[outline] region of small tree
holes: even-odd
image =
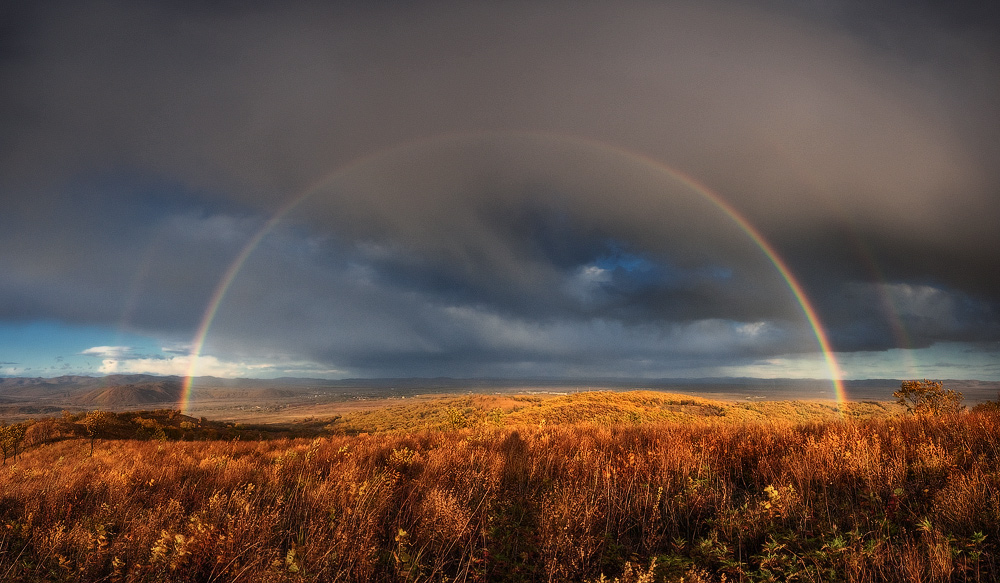
[[[20,423],[12,425],[7,428],[9,437],[13,450],[14,461],[16,461],[19,456],[19,451],[18,449],[24,440],[29,422]]]
[[[97,410],[87,413],[82,423],[90,437],[90,455],[93,456],[94,444],[96,438],[102,436],[111,418],[110,413],[102,411]]]
[[[0,450],[2,450],[3,458],[3,464],[5,465],[9,454],[13,447],[13,434],[11,426],[10,426],[5,423],[0,422]]]
[[[941,381],[930,381],[926,379],[922,381],[912,380],[902,382],[899,390],[893,393],[899,404],[906,406],[908,412],[917,415],[936,415],[961,411],[964,407],[961,403],[964,395],[960,392],[944,388]]]

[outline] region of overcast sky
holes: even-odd
[[[187,373],[201,324],[208,325],[196,373],[222,376],[827,377],[817,337],[791,287],[800,283],[847,377],[1000,378],[1000,8],[991,1],[501,2],[130,2],[8,2],[0,15],[0,376],[47,376],[116,372]],[[786,262],[792,283],[775,264]]]

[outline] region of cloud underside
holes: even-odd
[[[108,358],[101,360],[98,372],[105,374],[150,374],[166,376],[211,376],[223,378],[249,378],[261,376],[273,377],[280,376],[316,376],[321,377],[342,376],[345,371],[307,362],[260,362],[226,361],[211,355],[203,355],[196,358],[192,356]]]
[[[1000,77],[995,14],[974,4],[894,8],[847,0],[809,7],[783,3],[479,3],[331,6],[302,2],[211,8],[114,1],[12,10],[0,52],[0,321],[46,321],[123,328],[167,342],[190,342],[207,315],[215,315],[205,341],[205,374],[252,374],[256,365],[363,375],[640,375],[766,369],[817,353],[818,338],[792,288],[800,283],[836,351],[868,355],[951,342],[990,348],[1000,339],[1000,112]],[[184,372],[187,354],[137,355],[122,346],[95,346],[83,351],[109,371]],[[218,303],[213,300],[234,262],[261,235]],[[775,262],[787,262],[793,282],[783,277]]]

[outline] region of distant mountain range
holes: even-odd
[[[247,398],[278,401],[320,391],[346,396],[362,394],[368,396],[422,392],[518,390],[652,389],[667,389],[678,392],[739,394],[775,399],[795,399],[806,393],[821,398],[833,399],[830,381],[817,379],[706,378],[682,379],[623,379],[619,378],[575,379],[428,378],[377,378],[336,380],[292,377],[272,379],[226,379],[206,376],[193,378],[193,386],[203,395],[218,399]],[[173,406],[180,401],[184,377],[134,374],[99,376],[65,376],[49,378],[0,377],[0,404],[7,406],[30,403],[79,408],[116,408]],[[848,395],[854,400],[891,400],[893,391],[900,387],[901,379],[864,379],[843,382]],[[946,386],[964,393],[969,404],[996,398],[1000,388],[1000,381],[944,380]]]
[[[812,384],[829,386],[830,381],[823,379],[732,377],[676,378],[625,378],[607,377],[584,379],[571,379],[546,377],[513,379],[494,377],[462,378],[444,377],[365,378],[329,379],[299,377],[261,378],[223,378],[208,376],[193,377],[193,385],[201,387],[264,387],[283,386],[306,387],[453,386],[581,386],[640,386],[644,387],[657,386],[670,387],[688,385],[778,386]],[[101,376],[69,375],[56,377],[0,377],[0,394],[14,387],[78,388],[163,382],[182,383],[186,377],[143,374],[112,374]],[[944,383],[952,386],[973,387],[1000,386],[1000,381],[988,381],[964,379],[943,379]],[[903,379],[863,379],[843,381],[848,386],[882,386],[888,384],[899,385]]]

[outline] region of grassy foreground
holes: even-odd
[[[310,427],[316,437],[254,439],[232,426],[207,427],[173,414],[139,416],[137,439],[98,440],[93,453],[73,417],[30,426],[21,457],[0,468],[0,581],[599,581],[1000,581],[1000,417],[994,409],[932,418],[866,414],[847,420],[823,414],[820,421],[795,421],[807,405],[775,404],[771,415],[700,400],[670,404],[640,393],[598,397],[608,408],[588,410],[592,423],[577,415],[594,397],[576,396],[578,408],[563,407],[571,398],[536,405],[451,403],[425,413],[426,429],[391,426],[375,432],[380,423],[404,425],[424,409],[366,414]]]

